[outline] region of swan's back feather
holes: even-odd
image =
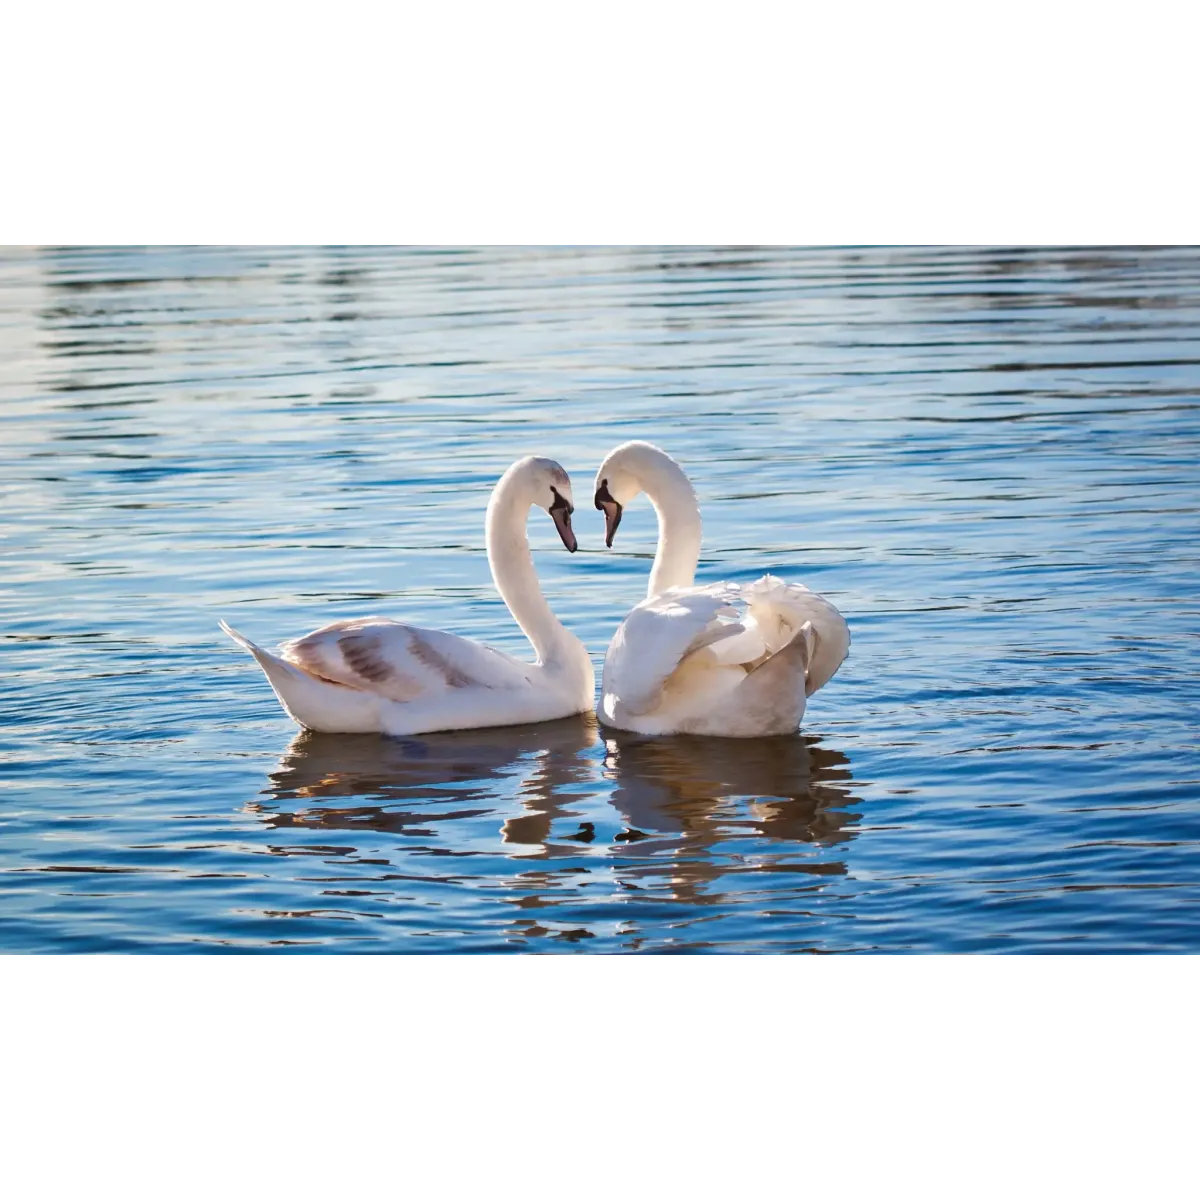
[[[769,574],[742,589],[751,616],[762,633],[769,653],[778,653],[806,622],[811,622],[816,637],[806,672],[806,692],[810,695],[830,680],[847,656],[851,640],[847,623],[832,603],[803,585],[787,583]]]
[[[605,661],[603,691],[619,695],[623,707],[630,713],[644,713],[658,705],[665,682],[691,654],[715,662],[725,638],[731,642],[746,629],[738,620],[739,589],[737,584],[720,584],[696,588],[673,588],[641,602],[628,614],[612,640]]]
[[[388,618],[372,617],[334,622],[300,638],[281,643],[279,656],[286,662],[321,680],[375,693],[387,699],[402,703],[447,693],[452,690],[479,688],[504,690],[525,687],[530,681],[526,666],[498,651],[452,634],[411,626]]]

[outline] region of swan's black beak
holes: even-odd
[[[595,493],[595,508],[604,512],[606,523],[606,547],[611,548],[616,531],[620,523],[623,511],[622,505],[611,496],[607,486],[607,480],[603,480]]]
[[[556,498],[549,511],[557,530],[564,545],[569,552],[575,552],[577,548],[577,541],[571,526],[572,506],[555,491]]]

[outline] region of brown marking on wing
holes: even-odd
[[[442,675],[447,685],[452,688],[460,688],[476,686],[488,686],[468,675],[452,663],[419,634],[417,630],[411,630],[409,648],[414,657],[426,666]]]
[[[392,665],[380,656],[381,639],[374,632],[345,632],[338,640],[338,646],[347,665],[355,674],[371,683],[380,683],[392,678],[395,673]]]
[[[295,640],[280,648],[284,659],[313,677],[330,684],[373,692],[398,702],[411,701],[426,692],[420,681],[400,671],[381,654],[382,638],[367,627],[369,620],[358,619],[337,622],[308,637]],[[332,630],[344,630],[334,645],[325,639]]]

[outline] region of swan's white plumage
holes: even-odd
[[[348,733],[373,732],[403,735],[553,720],[591,709],[594,695],[594,673],[586,648],[554,618],[538,587],[524,527],[531,503],[560,510],[571,494],[565,471],[550,459],[527,459],[513,465],[497,485],[487,514],[488,555],[499,590],[538,653],[532,664],[463,637],[378,616],[334,622],[304,636],[280,644],[277,654],[264,650],[222,621],[223,630],[256,658],[288,714],[305,728],[321,732]]]
[[[684,660],[710,646],[716,651],[715,643],[745,633],[745,626],[731,619],[740,615],[732,603],[733,591],[726,585],[695,589],[673,588],[659,596],[647,598],[630,612],[614,635],[605,659],[604,692],[619,696],[622,709],[631,715],[649,712],[659,703],[664,684]]]
[[[760,736],[795,731],[804,715],[807,696],[828,681],[849,651],[849,631],[839,613],[828,601],[805,588],[767,576],[751,584],[723,583],[691,588],[673,588],[634,607],[613,637],[605,661],[599,717],[608,725],[643,733],[688,733],[721,736]]]
[[[598,717],[608,726],[646,734],[686,733],[744,737],[795,732],[804,714],[807,697],[827,683],[847,656],[851,634],[836,606],[802,585],[787,583],[769,574],[750,584],[722,583],[691,587],[700,550],[699,515],[694,493],[681,468],[659,448],[638,441],[612,451],[596,475],[597,494],[622,507],[644,489],[659,513],[660,537],[648,597],[631,611],[614,635],[606,656]],[[657,580],[685,581],[659,591]]]

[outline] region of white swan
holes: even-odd
[[[590,710],[596,693],[594,671],[586,647],[556,619],[540,590],[526,534],[527,513],[534,504],[548,510],[568,551],[577,549],[571,522],[573,503],[569,478],[561,466],[550,459],[530,457],[514,463],[496,484],[486,514],[486,544],[490,567],[499,592],[538,655],[532,665],[463,637],[376,617],[338,621],[280,646],[278,654],[267,653],[221,620],[221,628],[257,659],[287,713],[301,726],[318,732],[410,735],[441,731],[547,721]]]
[[[851,638],[845,621],[832,603],[805,588],[768,575],[746,586],[731,582],[693,587],[701,543],[701,520],[695,492],[680,465],[656,445],[632,441],[612,450],[596,474],[594,503],[606,516],[606,543],[610,547],[625,506],[644,490],[656,510],[659,522],[659,544],[650,577],[647,599],[635,606],[615,633],[606,655],[598,717],[606,725],[643,734],[698,734],[734,737],[754,737],[795,732],[805,711],[806,697],[829,681],[847,655]]]

